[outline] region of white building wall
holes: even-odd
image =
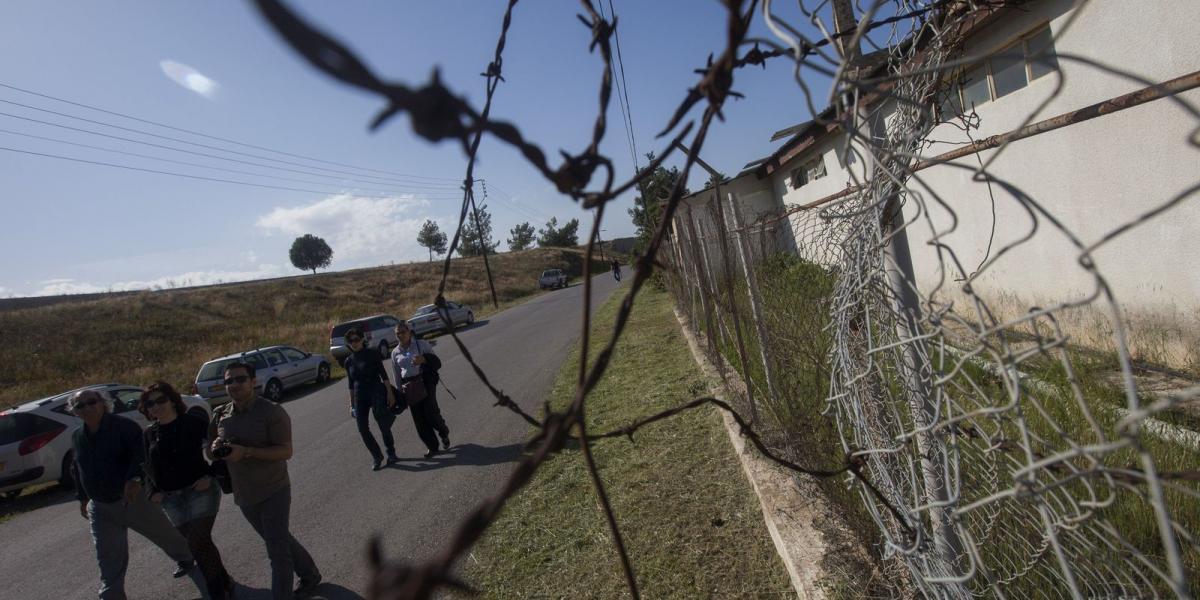
[[[951,291],[984,260],[1008,251],[972,285],[984,297],[1008,298],[1015,312],[1033,305],[1082,299],[1096,292],[1096,281],[1081,265],[1072,235],[1083,245],[1091,244],[1200,182],[1200,150],[1188,144],[1187,135],[1197,132],[1200,122],[1170,100],[1159,101],[1019,141],[1002,150],[979,154],[991,173],[1016,189],[972,181],[972,170],[979,166],[975,156],[919,172],[909,188],[938,195],[945,208],[931,198],[906,204],[909,219],[923,203],[933,225],[919,224],[908,231],[920,285],[928,291],[942,282]],[[1041,102],[1049,102],[1034,118],[1047,118],[1139,89],[1147,85],[1069,59],[1073,54],[1159,82],[1200,70],[1200,0],[1149,0],[1137,3],[1136,11],[1124,0],[1090,0],[1069,26],[1071,1],[1047,0],[978,37],[964,50],[984,54],[1049,21],[1065,86],[1059,96],[1051,98],[1058,83],[1054,75],[1037,79],[1024,88],[976,108],[981,127],[969,133],[974,140],[1020,127]],[[1194,194],[1173,210],[1122,235],[1094,253],[1095,262],[1135,326],[1166,320],[1182,339],[1200,340],[1200,270],[1200,195]],[[962,267],[939,276],[940,259],[930,243],[936,231],[954,251]],[[964,144],[968,137],[956,127],[941,125],[929,137]],[[1039,214],[1036,222],[1016,196],[1023,192],[1054,218]],[[1200,90],[1181,95],[1190,104],[1200,107]],[[928,151],[935,155],[955,147],[941,144]]]
[[[846,189],[850,185],[856,185],[863,182],[863,166],[866,162],[861,150],[846,153],[847,135],[839,130],[816,143],[813,148],[784,163],[780,168],[769,175],[770,187],[785,208],[790,209],[813,202]],[[840,248],[837,244],[841,237],[837,233],[840,223],[821,218],[820,209],[811,209],[791,213],[787,224],[799,255],[808,261],[827,266],[835,265],[840,257]],[[826,167],[826,176],[806,183],[798,188],[793,187],[792,172],[819,155]]]

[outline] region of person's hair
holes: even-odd
[[[98,391],[89,389],[76,392],[68,401],[68,409],[74,411],[77,406],[81,404],[83,400],[94,395],[99,402],[103,411],[107,412],[108,407],[103,397]]]
[[[251,379],[255,379],[255,370],[254,366],[248,363],[238,361],[227,364],[224,369],[224,373],[228,373],[230,370],[242,368]]]
[[[145,388],[141,394],[137,407],[138,411],[150,421],[155,420],[150,416],[149,401],[154,392],[159,392],[169,400],[178,417],[183,415],[187,412],[187,408],[182,399],[181,395],[169,383],[159,380]]]
[[[402,329],[409,330],[411,333],[412,329],[406,320],[398,320],[397,324],[393,328],[397,330]]]
[[[354,326],[347,330],[344,335],[344,339],[347,339],[352,336],[356,336],[360,338],[360,340],[364,338],[363,332],[358,326]]]

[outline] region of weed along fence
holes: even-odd
[[[650,196],[651,183],[668,158],[683,163],[672,183],[646,201],[637,263],[604,349],[589,358],[590,317],[583,318],[577,387],[570,407],[534,417],[492,384],[455,332],[449,335],[500,406],[539,431],[498,494],[471,510],[435,561],[414,565],[385,562],[373,544],[371,597],[426,597],[445,588],[467,588],[453,570],[506,504],[565,443],[577,440],[630,595],[639,598],[637,570],[589,448],[701,406],[730,411],[753,446],[784,469],[815,478],[878,558],[883,578],[846,580],[852,595],[914,593],[933,598],[1059,598],[1193,597],[1200,584],[1200,452],[1156,431],[1195,432],[1197,390],[1188,380],[1200,367],[1200,314],[1200,282],[1178,257],[1200,256],[1197,162],[1200,119],[1195,29],[1200,7],[1194,0],[1160,0],[1153,9],[1130,11],[1121,0],[799,1],[799,13],[777,12],[772,2],[729,1],[720,40],[657,138],[656,158],[626,178],[600,150],[620,54],[617,20],[600,3],[580,2],[581,42],[600,62],[599,111],[579,153],[549,153],[515,124],[488,118],[518,2],[509,0],[484,77],[483,106],[474,106],[434,76],[422,84],[382,80],[344,44],[308,23],[278,0],[255,0],[265,20],[297,54],[327,76],[386,101],[372,128],[408,112],[417,136],[462,147],[466,162],[460,218],[447,255],[453,254],[475,205],[473,169],[483,135],[510,147],[563,196],[595,213],[584,266],[583,315],[589,315],[591,260],[608,204],[627,192]],[[736,406],[703,396],[609,432],[589,432],[584,416],[589,394],[603,376],[642,287],[653,280],[666,286],[717,364],[730,364],[748,384]],[[778,132],[783,145],[729,180],[702,162],[707,131],[738,91],[741,72],[770,63],[784,65],[794,99],[813,119]],[[697,163],[719,183],[694,195],[684,191]],[[1148,389],[1148,373],[1169,374],[1178,385]],[[435,300],[441,306],[452,263],[446,258]]]
[[[973,142],[984,108],[953,116],[944,106],[960,102],[970,83],[948,86],[945,72],[960,72],[978,22],[935,22],[870,63],[847,46],[839,76],[865,63],[835,96],[834,104],[775,155],[737,175],[685,198],[670,222],[670,245],[659,257],[668,267],[665,283],[715,363],[731,365],[748,385],[737,409],[752,417],[752,428],[772,451],[817,473],[823,491],[841,507],[885,570],[900,568],[907,576],[890,593],[913,590],[927,597],[1099,598],[1192,597],[1200,587],[1200,441],[1195,363],[1148,352],[1138,293],[1127,310],[1117,295],[1136,289],[1127,259],[1106,250],[1105,245],[1156,251],[1154,241],[1171,227],[1156,219],[1193,218],[1197,171],[1177,174],[1171,187],[1127,210],[1076,218],[1059,181],[1038,181],[1016,167],[1041,154],[1086,138],[1107,119],[1118,122],[1122,111],[1158,102],[1160,111],[1181,111],[1185,131],[1160,127],[1144,133],[1196,160],[1200,113],[1179,95],[1200,85],[1200,73],[1154,82],[1129,75],[1133,90],[1053,115],[1037,112],[1068,92],[1072,71],[1060,52],[1057,64],[1064,83],[1005,130]],[[1021,77],[1034,77],[1028,40],[1068,41],[1070,29],[1090,27],[1086,13],[1066,11],[1058,32],[1017,37],[1022,56],[990,60],[976,103],[1000,100],[999,68],[1021,62]],[[968,134],[957,150],[931,152],[948,130]],[[1145,390],[1148,380],[1172,373],[1169,389]],[[1079,11],[1104,11],[1106,3],[1085,4]],[[981,8],[1001,26],[1002,14]]]

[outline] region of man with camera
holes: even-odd
[[[149,501],[143,489],[142,482],[145,453],[141,428],[136,423],[110,414],[105,399],[96,390],[82,390],[68,400],[68,409],[84,422],[84,426],[74,432],[72,442],[74,461],[72,469],[82,516],[89,520],[101,576],[100,599],[126,599],[124,584],[129,559],[127,529],[133,529],[166,552],[177,564],[176,577],[190,575],[202,592],[205,588],[194,567],[194,561],[186,540],[171,524],[160,508]]]
[[[322,577],[310,554],[289,532],[291,490],[286,462],[293,454],[290,418],[283,408],[256,393],[255,368],[249,364],[235,361],[224,368],[224,386],[232,401],[215,410],[210,432],[212,456],[226,461],[233,486],[234,500],[249,523],[264,540],[272,571],[272,598],[279,600],[309,596],[314,592]],[[293,578],[299,574],[300,586],[292,591]]]

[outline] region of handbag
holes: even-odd
[[[233,492],[233,482],[226,461],[222,459],[212,461],[211,468],[212,475],[218,484],[223,494],[229,494]]]
[[[427,390],[423,378],[419,377],[407,382],[403,382],[400,389],[407,405],[411,407],[418,405],[427,398]]]

